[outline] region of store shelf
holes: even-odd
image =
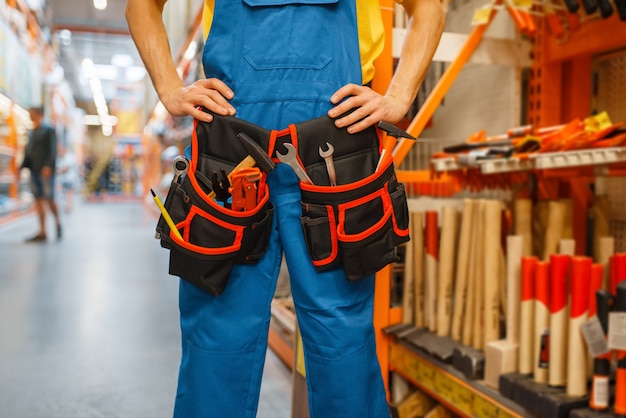
[[[483,174],[490,174],[499,173],[531,170],[535,168],[533,161],[526,159],[521,159],[513,157],[514,158],[503,159],[505,158],[499,159],[482,160],[478,162],[480,169]]]
[[[591,165],[602,165],[626,161],[626,147],[619,147],[615,148],[610,148],[588,149],[563,152],[545,153],[529,156],[534,162],[535,169],[547,169],[573,167]]]
[[[447,157],[443,158],[436,158],[431,160],[431,165],[434,171],[439,172],[451,171],[460,170],[467,167],[462,165],[458,163],[454,157]]]
[[[525,171],[537,169],[541,170],[578,167],[587,166],[603,166],[615,163],[626,162],[626,147],[615,147],[609,148],[588,149],[558,152],[532,154],[526,159],[520,159],[515,157],[509,158],[478,160],[475,166],[467,166],[458,163],[454,157],[435,158],[431,162],[432,166],[435,171],[439,172],[460,170],[473,167],[478,169],[484,174],[492,174],[508,172]]]
[[[476,381],[468,380],[459,372],[450,365],[434,358],[403,340],[395,338],[390,342],[390,370],[398,373],[417,387],[426,392],[452,411],[465,417],[484,417],[503,418],[522,417],[529,416],[527,412],[511,401],[503,397],[495,391]]]

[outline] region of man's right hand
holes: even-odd
[[[201,121],[212,122],[212,116],[199,108],[201,107],[220,115],[229,116],[235,115],[236,111],[229,101],[234,97],[233,91],[223,82],[216,78],[199,80],[188,86],[175,88],[161,95],[161,101],[170,114],[174,116],[184,116],[189,115]]]

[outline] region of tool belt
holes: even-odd
[[[389,263],[398,260],[394,247],[409,240],[407,201],[403,185],[397,181],[393,164],[390,158],[375,172],[380,153],[382,133],[375,127],[353,135],[335,127],[332,119],[323,117],[291,125],[283,131],[268,130],[237,118],[215,115],[212,123],[196,121],[192,137],[192,155],[187,174],[179,181],[173,180],[164,205],[184,239],[178,239],[161,216],[155,229],[163,247],[170,250],[169,273],[188,281],[215,295],[223,293],[233,264],[255,264],[266,251],[272,226],[273,208],[266,183],[267,173],[263,172],[257,186],[257,199],[255,207],[236,212],[208,196],[214,187],[215,172],[231,173],[248,155],[246,148],[237,138],[242,132],[250,137],[276,161],[276,153],[284,153],[284,143],[291,143],[296,147],[300,161],[314,184],[300,183],[302,198],[302,224],[307,246],[317,272],[342,266],[348,279],[354,281],[376,272]],[[331,186],[326,165],[318,150],[327,143],[334,147],[333,159],[338,186]]]

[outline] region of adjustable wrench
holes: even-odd
[[[304,183],[313,184],[312,180],[310,178],[303,167],[301,165],[297,157],[297,152],[293,144],[289,143],[285,143],[284,145],[287,150],[287,154],[282,154],[276,151],[277,158],[283,163],[287,164],[292,168],[299,179]]]
[[[333,159],[332,157],[334,152],[334,147],[328,142],[326,142],[327,150],[328,151],[324,151],[322,147],[319,147],[319,154],[325,161],[327,170],[329,177],[331,187],[332,186],[337,186],[336,175]]]

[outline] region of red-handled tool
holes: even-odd
[[[397,143],[397,139],[392,136],[387,134],[383,141],[383,145],[382,149],[375,171],[377,172],[380,168],[385,159],[391,157],[393,150]]]
[[[551,386],[564,386],[567,379],[566,358],[567,360],[567,332],[568,326],[567,309],[568,305],[567,288],[567,284],[570,266],[570,256],[561,254],[552,254],[550,257],[550,309],[551,313],[550,322],[550,359],[548,384]]]
[[[571,258],[570,302],[570,314],[568,336],[567,374],[566,393],[569,396],[582,396],[587,394],[587,379],[586,372],[587,356],[585,346],[585,342],[580,327],[587,321],[588,313],[590,279],[591,275],[592,259],[588,257],[577,256]]]
[[[610,277],[610,292],[615,296],[617,287],[622,281],[626,280],[626,253],[615,253],[610,259],[611,272]]]
[[[257,204],[257,182],[261,180],[262,177],[260,168],[255,167],[250,167],[239,170],[233,173],[231,178],[232,182],[231,192],[232,198],[231,209],[235,211],[246,211],[253,210]]]
[[[618,415],[626,415],[626,350],[617,350],[617,366],[616,377],[615,396],[614,413]],[[615,300],[615,305],[614,312],[626,312],[626,280],[617,285],[617,290]]]
[[[538,261],[535,270],[535,333],[533,354],[534,360],[534,381],[538,383],[547,383],[548,379],[549,355],[549,342],[550,312],[549,308],[550,304],[549,295],[550,290],[549,267],[549,262]]]
[[[521,258],[521,279],[520,312],[520,322],[519,369],[519,374],[532,374],[537,358],[533,356],[534,347],[536,343],[534,330],[535,324],[535,269],[538,259],[533,256],[525,256]]]

